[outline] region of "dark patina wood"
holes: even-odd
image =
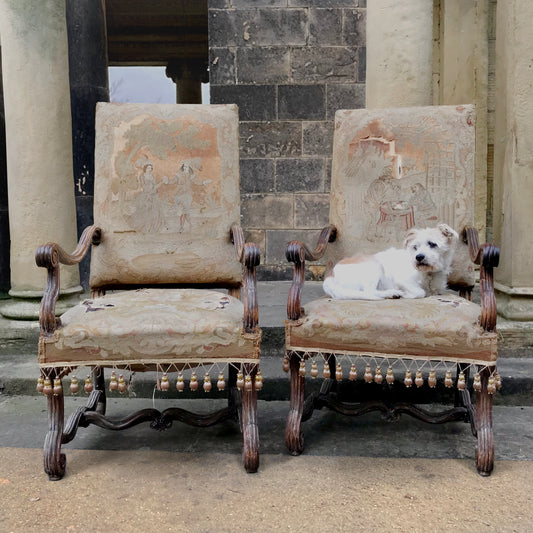
[[[301,295],[305,279],[305,260],[315,261],[321,258],[324,254],[327,248],[328,242],[335,242],[337,229],[334,226],[330,225],[322,229],[317,244],[314,250],[310,249],[302,241],[292,241],[287,245],[286,254],[287,261],[294,263],[294,270],[293,281],[289,293],[287,305],[287,315],[290,320],[299,320],[301,313]]]
[[[302,424],[312,416],[314,410],[326,407],[341,414],[349,416],[360,416],[373,411],[380,411],[388,419],[396,419],[403,413],[425,422],[433,424],[441,424],[453,421],[466,421],[470,423],[473,435],[477,438],[476,453],[476,464],[478,472],[485,477],[492,472],[494,460],[494,442],[492,424],[492,394],[489,394],[487,387],[491,369],[480,366],[481,390],[475,392],[475,400],[473,404],[470,389],[457,391],[453,408],[431,411],[410,403],[375,400],[355,403],[339,401],[336,390],[336,381],[332,379],[325,379],[319,392],[305,396],[305,377],[299,376],[300,360],[305,357],[304,353],[288,351],[290,379],[290,405],[286,425],[286,446],[291,454],[297,455],[303,452],[304,446]],[[493,268],[498,267],[499,249],[491,244],[480,245],[477,229],[467,226],[462,233],[463,240],[468,244],[471,261],[480,266],[480,283],[481,305],[480,324],[486,332],[493,332],[496,327],[497,312],[494,291]],[[305,278],[305,260],[313,261],[322,257],[329,242],[334,242],[336,235],[336,228],[328,225],[322,231],[314,251],[298,240],[289,243],[286,250],[286,258],[294,264],[293,282],[288,296],[287,313],[289,320],[298,320],[302,316],[301,293]],[[468,365],[457,364],[457,374],[462,371],[468,384],[469,372]],[[335,356],[329,353],[328,359],[331,375],[335,373]],[[471,289],[459,288],[460,295],[471,300]],[[384,390],[390,388],[384,384]]]

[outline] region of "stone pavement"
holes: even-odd
[[[42,444],[46,428],[45,399],[41,397],[0,396],[0,530],[5,532],[58,531],[102,532],[123,528],[133,531],[245,532],[268,531],[393,531],[530,532],[533,515],[533,407],[496,406],[494,412],[496,451],[495,470],[490,478],[479,477],[474,467],[474,440],[467,424],[458,422],[440,426],[430,426],[406,416],[395,422],[385,422],[376,412],[354,420],[326,411],[316,412],[305,425],[306,449],[300,457],[291,457],[284,448],[284,424],[288,406],[286,401],[259,402],[258,410],[261,446],[261,465],[257,474],[246,474],[241,464],[240,449],[241,438],[236,423],[228,422],[209,428],[194,428],[176,423],[168,431],[157,433],[144,424],[117,434],[93,426],[80,430],[76,439],[63,448],[67,456],[67,473],[63,481],[49,482],[42,468]],[[108,412],[119,415],[146,405],[146,399],[116,399],[109,401]],[[69,413],[83,400],[68,398],[66,408]],[[199,411],[197,400],[184,400],[185,407]],[[161,400],[155,399],[156,407],[161,408]]]

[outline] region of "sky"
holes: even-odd
[[[110,98],[111,102],[152,103],[176,103],[176,88],[174,82],[165,75],[165,67],[147,67],[131,66],[129,67],[109,67],[109,76]],[[209,84],[202,84],[202,91],[203,103],[209,103]]]

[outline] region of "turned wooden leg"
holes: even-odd
[[[259,466],[259,437],[257,417],[257,392],[255,388],[255,376],[257,372],[257,365],[250,365],[246,364],[244,370],[245,375],[249,374],[252,379],[252,385],[251,390],[242,390],[242,397],[241,425],[243,440],[242,454],[244,467],[248,473],[253,473],[257,471]]]
[[[59,480],[64,476],[66,467],[66,456],[61,451],[64,423],[64,397],[62,392],[58,394],[51,394],[47,396],[48,406],[48,412],[49,430],[45,438],[44,447],[44,469],[50,480]]]
[[[490,369],[486,368],[480,371],[481,383],[481,391],[476,393],[476,398],[475,415],[477,434],[476,457],[476,465],[479,474],[483,476],[489,476],[493,470],[494,458],[494,443],[492,421],[492,395],[488,393],[487,389],[488,379],[490,375]]]
[[[299,373],[300,359],[296,353],[290,353],[289,357],[290,363],[290,405],[286,425],[286,445],[289,451],[293,455],[297,455],[301,454],[304,448],[304,440],[301,427],[304,404],[305,386],[305,377],[301,377]]]
[[[96,409],[96,413],[97,412],[105,416],[106,408],[106,395],[105,384],[104,367],[92,367],[92,376],[94,387],[97,390],[101,391]]]

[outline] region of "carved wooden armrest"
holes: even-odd
[[[287,261],[294,263],[293,281],[289,292],[287,304],[287,315],[290,320],[298,320],[301,315],[301,294],[305,279],[305,260],[315,261],[321,258],[324,254],[327,248],[328,243],[335,241],[337,232],[335,226],[329,225],[321,230],[316,247],[313,251],[300,241],[292,241],[287,245],[286,254]]]
[[[256,269],[260,262],[260,251],[258,246],[254,243],[245,243],[243,231],[240,226],[234,225],[231,229],[231,237],[238,260],[243,264],[243,278],[244,312],[243,323],[245,332],[250,333],[256,332],[258,328],[258,313],[257,292]]]
[[[87,253],[91,244],[99,244],[101,236],[101,229],[93,225],[86,228],[83,233],[74,252],[70,255],[57,244],[53,243],[48,243],[38,248],[36,252],[35,258],[37,266],[47,268],[48,272],[46,286],[41,303],[39,315],[40,329],[42,334],[49,337],[60,324],[60,320],[55,318],[55,306],[58,298],[60,286],[60,264],[71,265],[79,263]]]
[[[480,288],[481,306],[480,325],[487,331],[492,332],[496,329],[497,311],[494,290],[493,268],[497,267],[499,263],[499,248],[492,244],[486,244],[480,245],[478,233],[475,228],[467,226],[463,231],[463,239],[468,244],[471,261],[480,266]]]

